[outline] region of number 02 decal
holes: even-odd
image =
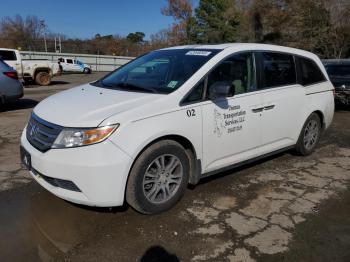
[[[196,114],[195,109],[190,109],[188,110],[187,111],[187,116],[190,117],[196,116]]]

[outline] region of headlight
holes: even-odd
[[[119,126],[119,124],[115,125],[111,125],[97,128],[90,129],[80,128],[82,129],[76,128],[66,128],[62,130],[56,139],[51,148],[69,148],[82,146],[95,144],[103,141],[111,135]]]

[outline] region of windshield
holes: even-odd
[[[170,93],[177,89],[186,81],[201,67],[221,50],[207,50],[197,49],[193,50],[189,49],[174,49],[172,50],[160,50],[151,52],[134,60],[103,78],[94,84],[100,87],[122,90],[159,93]]]
[[[344,76],[350,77],[350,65],[327,65],[326,67],[327,71],[330,76]]]

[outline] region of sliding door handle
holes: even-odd
[[[254,113],[258,113],[263,111],[264,109],[264,107],[260,107],[262,108],[256,108],[252,109],[253,114]]]
[[[276,106],[274,105],[268,105],[270,106],[266,106],[265,105],[264,110],[270,110],[274,108]]]

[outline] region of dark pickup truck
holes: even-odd
[[[324,64],[331,81],[335,88],[335,99],[337,103],[343,104],[349,106],[350,104],[350,59],[332,59],[328,60],[324,60],[322,61]]]

